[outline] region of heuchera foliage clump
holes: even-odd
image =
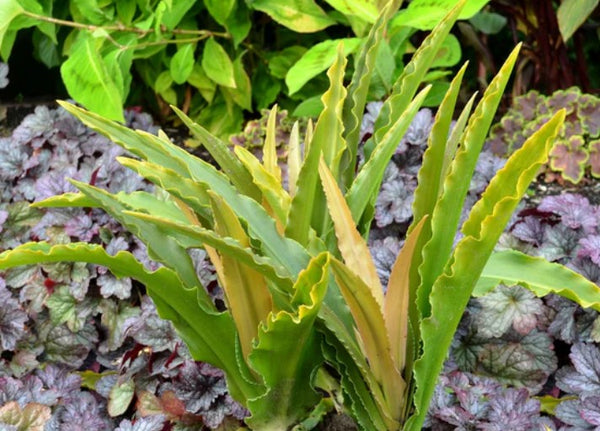
[[[184,423],[216,428],[227,418],[242,418],[247,413],[227,395],[223,374],[215,368],[194,362],[170,323],[159,318],[153,304],[139,285],[126,278],[117,279],[102,267],[82,263],[68,264],[61,263],[20,268],[6,272],[0,278],[0,344],[4,353],[0,361],[0,425],[17,429],[32,417],[37,417],[28,429],[71,429],[159,431],[169,422],[177,429]],[[74,189],[64,178],[71,177],[115,191],[154,190],[152,186],[116,162],[115,157],[125,153],[105,138],[88,129],[64,110],[39,105],[9,136],[0,138],[0,213],[1,250],[32,240],[41,239],[56,243],[85,240],[102,244],[111,255],[121,250],[131,251],[151,269],[159,265],[149,259],[144,245],[103,212],[96,209],[55,208],[42,210],[28,206],[32,202]],[[203,251],[195,250],[192,254],[199,275],[206,284],[214,287],[215,299],[219,294],[212,268],[207,265]],[[129,126],[153,132],[157,130],[148,115],[132,110],[124,112]]]
[[[582,93],[578,86],[563,90],[559,90],[548,96],[542,95],[533,90],[524,95],[515,98],[511,108],[491,130],[487,145],[492,152],[498,155],[510,154],[521,146],[529,136],[541,127],[554,113],[563,108],[567,110],[567,115],[558,140],[551,151],[549,165],[552,170],[560,173],[562,178],[573,183],[579,183],[587,171],[595,178],[600,177],[600,98],[594,95]]]

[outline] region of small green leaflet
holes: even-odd
[[[178,84],[183,84],[189,77],[192,72],[194,65],[194,52],[195,44],[186,44],[178,49],[178,50],[172,58],[170,64],[170,72],[174,82]]]
[[[312,0],[253,0],[247,2],[250,7],[266,13],[277,22],[297,32],[304,33],[309,33],[321,30],[335,23],[335,21],[331,18]]]
[[[227,87],[236,88],[236,83],[234,73],[234,67],[232,62],[228,55],[222,46],[211,37],[211,38],[207,40],[204,49],[202,59],[202,66],[208,77],[218,84]]]

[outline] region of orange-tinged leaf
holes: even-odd
[[[237,260],[223,253],[221,257],[222,269],[222,287],[225,293],[227,304],[235,323],[244,357],[247,358],[252,350],[253,342],[257,335],[260,322],[264,321],[272,308],[272,299],[264,276],[255,270],[241,263]],[[223,237],[230,237],[237,240],[242,246],[250,247],[250,240],[234,212],[221,197],[209,191],[215,222],[215,232]]]
[[[427,214],[420,221],[408,236],[392,268],[385,298],[384,313],[385,323],[389,336],[392,356],[396,365],[399,370],[403,370],[406,362],[406,346],[408,334],[409,307],[410,271],[416,246],[422,229],[427,218]]]
[[[328,168],[323,158],[320,159],[319,172],[325,193],[330,215],[333,221],[339,249],[346,265],[354,270],[362,279],[369,288],[381,311],[384,303],[383,298],[383,290],[374,264],[368,246],[358,231],[348,205],[331,172]]]
[[[387,411],[383,414],[394,421],[399,421],[404,403],[404,395],[406,384],[395,364],[392,356],[389,338],[387,333],[382,310],[372,294],[372,289],[352,270],[346,265],[332,257],[331,266],[337,283],[354,319],[358,331],[359,343],[377,381],[382,389],[385,399]]]

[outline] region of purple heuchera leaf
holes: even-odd
[[[130,297],[131,293],[132,284],[131,279],[126,277],[118,279],[111,274],[107,273],[107,274],[102,275],[97,278],[97,283],[100,287],[100,292],[103,297],[107,298],[113,295],[120,299],[126,299]]]
[[[561,259],[570,259],[575,257],[575,252],[582,234],[580,231],[569,227],[563,224],[557,224],[557,225],[546,228],[546,241],[536,250],[538,254],[550,261],[557,261]]]
[[[152,347],[153,352],[159,352],[167,350],[173,351],[179,340],[172,325],[169,321],[160,318],[157,313],[155,305],[149,297],[143,296],[141,304],[141,315],[126,319],[123,325],[123,332],[140,344]]]
[[[23,174],[25,170],[24,166],[25,166],[29,158],[29,155],[8,138],[0,138],[0,179],[5,180],[11,180],[17,178]]]
[[[36,376],[39,378],[46,388],[50,389],[56,392],[57,396],[61,398],[70,398],[80,389],[82,380],[80,376],[73,373],[69,373],[65,367],[58,366],[58,365],[49,363],[42,369],[36,370]]]
[[[481,305],[481,309],[476,318],[477,327],[480,334],[485,337],[499,337],[507,331],[511,326],[519,333],[524,335],[528,333],[536,327],[538,317],[544,313],[543,302],[528,290],[520,286],[516,286],[508,287],[501,284],[489,294],[478,299]]]
[[[64,405],[64,409],[59,414],[58,420],[60,424],[60,431],[108,431],[113,429],[112,424],[110,420],[103,404],[100,404],[92,394],[88,392],[79,392],[78,396],[73,396],[70,402]]]
[[[369,246],[377,272],[383,286],[386,287],[389,281],[389,277],[394,263],[401,249],[403,242],[398,239],[397,236],[389,236],[382,239],[374,240],[370,242]]]
[[[3,350],[14,350],[18,341],[26,335],[25,324],[29,319],[27,314],[21,307],[18,301],[12,297],[11,291],[6,288],[4,279],[0,278],[0,304],[3,304],[0,308],[0,345]]]
[[[88,214],[79,214],[66,222],[64,226],[65,232],[70,236],[76,238],[80,241],[86,242],[90,242],[94,236],[99,232],[99,227]]]
[[[377,102],[370,102],[366,104],[366,111],[363,116],[360,131],[361,141],[363,140],[366,134],[372,135],[374,130],[373,128],[376,120],[380,112],[384,102],[375,101]]]
[[[419,147],[425,146],[429,137],[433,123],[433,119],[432,110],[425,108],[418,111],[408,128],[400,144],[396,150],[396,154],[404,152],[408,148],[406,144],[408,144]]]
[[[154,415],[150,416],[144,417],[134,420],[133,422],[125,418],[114,431],[162,431],[166,420],[163,415]]]
[[[498,170],[499,170],[506,164],[506,159],[496,156],[489,152],[482,152],[478,160],[470,185],[470,192],[482,193]]]
[[[35,184],[36,196],[36,201],[40,201],[50,197],[68,192],[74,192],[78,190],[68,181],[68,178],[72,178],[76,176],[76,169],[71,166],[62,171],[52,171],[40,177]]]
[[[539,247],[545,240],[545,237],[547,225],[543,224],[538,217],[530,216],[526,216],[513,227],[511,234],[520,240],[531,243]]]
[[[378,227],[384,227],[394,222],[399,223],[403,223],[409,220],[412,216],[412,205],[414,198],[414,191],[416,188],[416,181],[414,177],[399,172],[395,164],[391,163],[387,168],[381,188],[375,204],[375,219]]]
[[[8,78],[9,68],[8,64],[4,63],[5,62],[0,62],[0,89],[4,88],[8,86],[9,82]]]
[[[590,204],[588,199],[582,195],[566,193],[559,195],[544,197],[538,206],[538,210],[544,212],[551,212],[560,216],[562,223],[573,229],[583,228],[584,232],[593,232],[598,225],[598,209]]]
[[[600,265],[600,235],[590,235],[586,237],[579,240],[579,245],[582,247],[578,250],[577,257],[589,257],[594,264]]]
[[[217,398],[226,394],[227,390],[223,372],[205,363],[197,363],[193,361],[186,361],[180,369],[179,377],[173,382],[173,388],[178,398],[182,400],[186,405],[186,410],[195,413],[203,413],[209,411]]]
[[[600,349],[593,344],[583,343],[578,343],[573,345],[569,356],[573,364],[573,367],[569,366],[559,369],[556,375],[556,383],[559,388],[567,393],[582,394],[596,394],[600,393]]]
[[[540,412],[540,401],[529,398],[529,392],[525,389],[518,389],[510,388],[492,398],[489,401],[490,411],[488,416],[489,424],[482,425],[480,429],[488,431],[523,430],[530,430],[538,417]]]

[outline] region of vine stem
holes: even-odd
[[[154,29],[143,29],[135,27],[127,27],[122,24],[103,26],[88,24],[84,24],[80,23],[37,14],[26,11],[21,12],[28,17],[42,21],[64,26],[86,30],[93,32],[97,30],[114,31],[125,32],[138,34],[142,37],[154,32]],[[169,30],[163,25],[159,28],[164,32],[168,32],[172,34],[189,35],[197,35],[197,37],[192,39],[171,40],[167,40],[163,42],[155,42],[152,44],[171,43],[181,43],[201,40],[210,37],[218,37],[230,39],[231,35],[225,32],[216,32],[208,30],[199,30],[177,29]]]

